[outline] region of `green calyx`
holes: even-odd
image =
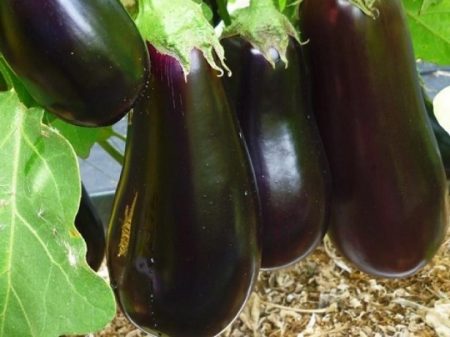
[[[180,63],[186,76],[190,70],[190,54],[193,49],[200,50],[211,67],[223,75],[224,70],[229,71],[224,62],[224,51],[214,30],[203,13],[201,4],[195,2],[191,0],[138,0],[139,8],[139,12],[135,20],[136,24],[144,39],[154,46],[159,52],[169,55],[177,59]]]
[[[233,16],[231,25],[225,28],[222,34],[221,38],[236,36],[240,36],[250,43],[254,48],[258,49],[272,66],[275,66],[274,62],[270,55],[270,49],[275,48],[279,54],[282,61],[288,66],[286,55],[286,51],[291,37],[300,43],[300,38],[295,28],[288,19],[288,18],[278,11],[272,0],[252,0],[249,7],[244,8],[235,12]]]
[[[378,10],[374,5],[377,0],[349,0],[353,5],[357,7],[365,14],[375,19],[378,15],[379,14]]]

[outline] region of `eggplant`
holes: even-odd
[[[100,126],[113,124],[128,112],[145,84],[148,71],[148,54],[144,43],[134,23],[118,0],[1,0],[0,5],[0,51],[11,68],[21,80],[26,88],[37,103],[68,122],[83,126]]]
[[[286,56],[288,61],[287,69],[276,49],[272,48],[270,53],[274,67],[265,58],[261,52],[242,39],[235,37],[222,40],[226,53],[227,63],[234,75],[230,78],[224,78],[224,86],[230,100],[235,107],[254,169],[261,204],[262,220],[262,268],[271,269],[283,267],[298,261],[308,255],[321,241],[327,228],[330,194],[330,180],[328,166],[323,147],[313,115],[308,89],[309,81],[306,72],[302,50],[294,39],[290,40]]]
[[[191,54],[191,70],[186,79],[180,64],[175,58],[158,53],[153,47],[149,47],[152,65],[152,75],[144,97],[137,102],[130,117],[124,164],[113,206],[108,237],[107,258],[112,287],[125,315],[137,326],[150,333],[166,336],[200,337],[216,335],[229,325],[239,312],[250,294],[258,273],[260,262],[259,206],[252,168],[237,126],[237,122],[228,105],[221,81],[205,60],[202,53],[194,48]]]
[[[106,243],[105,236],[105,229],[96,209],[92,203],[91,199],[83,184],[82,186],[82,194],[79,209],[75,219],[75,224],[76,228],[81,234],[87,245],[87,250],[86,259],[88,264],[94,271],[98,271],[102,263],[105,256]]]
[[[418,79],[412,46],[401,2],[397,0],[375,1],[375,18],[368,16],[348,0],[304,0],[300,7],[300,28],[307,43],[313,86],[313,102],[320,132],[329,162],[332,179],[332,190],[330,236],[340,251],[359,268],[367,273],[384,277],[404,277],[414,274],[430,261],[444,240],[447,224],[447,196],[445,175],[437,144],[428,120]]]

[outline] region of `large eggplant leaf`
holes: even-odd
[[[36,108],[28,109],[22,104],[14,91],[0,92],[0,112],[2,119],[0,126],[0,337],[54,337],[64,334],[80,334],[99,330],[111,320],[115,313],[115,306],[111,290],[105,281],[90,270],[85,260],[86,246],[73,224],[80,197],[80,180],[76,156],[68,141],[41,122],[44,110]]]
[[[441,0],[423,0],[422,6],[421,10],[423,11],[428,9],[430,6],[435,5],[443,1]]]
[[[438,0],[403,0],[404,5],[408,19],[409,25],[413,40],[416,57],[423,59],[423,60],[439,64],[450,64],[450,1],[446,0],[442,1]]]
[[[58,118],[54,118],[53,120],[49,122],[50,126],[57,129],[61,133],[63,137],[69,141],[78,156],[85,159],[89,157],[92,147],[98,142],[106,141],[113,134],[112,127],[92,128],[77,126],[66,122]]]

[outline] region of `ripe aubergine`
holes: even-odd
[[[344,255],[362,270],[371,274],[387,277],[404,277],[415,273],[431,259],[443,241],[446,231],[447,212],[446,207],[446,182],[443,166],[432,130],[428,121],[416,71],[414,55],[401,3],[397,0],[374,1],[374,18],[365,14],[348,0],[304,0],[300,8],[301,29],[309,51],[313,88],[313,101],[319,128],[328,158],[332,177],[332,202],[330,232],[333,241]]]
[[[75,224],[77,229],[81,234],[87,245],[87,250],[86,259],[88,264],[93,270],[97,271],[100,267],[105,255],[105,230],[98,214],[83,184],[80,205],[78,212],[75,219]]]
[[[153,65],[151,80],[143,98],[137,102],[130,119],[124,165],[115,199],[108,237],[107,259],[113,289],[124,312],[130,320],[147,332],[172,337],[199,337],[216,335],[226,327],[236,316],[251,292],[260,265],[259,208],[253,174],[243,141],[239,138],[237,124],[229,108],[221,81],[207,63],[199,50],[191,52],[191,70],[186,79],[178,61],[170,56],[160,54],[150,47],[150,57]]]
[[[328,217],[330,190],[329,171],[322,144],[312,112],[305,66],[302,51],[295,39],[290,41],[286,55],[288,62],[287,69],[276,50],[272,49],[271,56],[276,68],[270,64],[260,52],[242,39],[230,38],[222,41],[226,51],[227,63],[234,76],[223,79],[230,102],[234,103],[255,173],[261,205],[262,219],[262,267],[271,269],[285,266],[304,257],[318,245],[325,233]]]
[[[143,41],[132,20],[118,0],[1,0],[0,5],[0,51],[12,69],[16,73],[35,100],[50,111],[71,123],[86,126],[98,126],[112,124],[121,118],[131,107],[142,88],[147,77],[148,55]]]

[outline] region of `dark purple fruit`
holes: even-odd
[[[313,87],[313,99],[319,127],[329,161],[333,184],[330,233],[333,240],[343,254],[365,272],[385,277],[405,277],[413,274],[423,267],[435,254],[445,237],[447,222],[446,196],[447,192],[445,175],[438,148],[428,121],[416,71],[415,59],[401,1],[397,0],[374,1],[375,18],[366,15],[348,0],[304,0],[300,8],[301,30],[309,52]]]
[[[251,291],[259,269],[260,260],[258,204],[251,167],[242,141],[239,137],[236,121],[229,108],[220,80],[199,51],[195,49],[191,55],[192,68],[186,80],[179,62],[168,55],[162,55],[151,47],[152,76],[144,97],[138,101],[130,118],[125,159],[111,218],[107,256],[112,285],[124,313],[136,325],[150,333],[174,337],[207,337],[216,335],[231,323],[243,306]]]
[[[311,107],[308,82],[302,51],[295,41],[291,39],[287,52],[288,68],[282,61],[277,51],[273,48],[271,53],[275,68],[268,62],[260,52],[242,39],[232,38],[223,40],[229,66],[234,76],[223,79],[228,96],[236,109],[254,169],[261,203],[262,219],[262,267],[271,269],[285,266],[304,258],[319,244],[326,231],[329,207],[330,187],[328,166]]]
[[[131,107],[143,87],[147,75],[148,55],[143,41],[132,20],[118,0],[1,0],[0,5],[0,51],[12,69],[37,103],[70,123],[86,126],[99,126],[111,124],[122,118]]]

